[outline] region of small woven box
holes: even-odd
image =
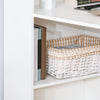
[[[93,36],[81,35],[77,35],[79,36],[74,36],[62,38],[51,40],[47,40],[46,44],[47,46],[46,62],[47,68],[47,73],[55,77],[56,78],[63,79],[68,77],[72,77],[86,75],[100,72],[100,63],[99,65],[100,57],[100,38],[92,37]]]

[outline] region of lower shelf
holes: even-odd
[[[100,76],[100,73],[95,73],[97,74],[92,74],[84,76],[79,77],[69,78],[61,80],[53,78],[52,76],[48,75],[47,76],[46,80],[42,80],[38,82],[36,82],[33,88],[34,89],[38,89],[52,86],[57,85],[68,83],[80,80],[92,78]]]

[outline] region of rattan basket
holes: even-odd
[[[56,78],[63,79],[69,77],[73,77],[78,76],[91,74],[100,72],[100,67],[99,63],[100,59],[100,38],[92,37],[93,36],[82,35],[79,35],[75,36],[67,37],[51,40],[47,40],[46,44],[47,46],[46,62],[47,68],[47,73],[55,77]],[[67,48],[70,47],[72,48]]]

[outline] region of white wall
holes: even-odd
[[[42,0],[34,0],[35,6],[36,7],[40,6],[40,1]],[[64,0],[56,0],[57,4],[58,3],[64,2]]]
[[[4,71],[4,56],[3,58],[4,54],[4,51],[3,46],[4,48],[3,44],[4,38],[4,22],[3,17],[4,19],[3,13],[3,9],[4,3],[3,5],[4,0],[0,0],[0,100],[1,100],[5,99],[3,98],[3,94],[4,84],[3,86],[4,81],[3,77]]]

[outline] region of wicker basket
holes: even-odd
[[[79,76],[84,75],[95,73],[96,73],[100,72],[100,67],[99,63],[100,57],[100,38],[92,37],[93,36],[81,35],[77,35],[79,36],[75,36],[63,38],[51,40],[47,40],[47,52],[46,57],[47,57],[46,61],[47,67],[47,73],[55,77],[56,78],[63,79],[63,78]]]

